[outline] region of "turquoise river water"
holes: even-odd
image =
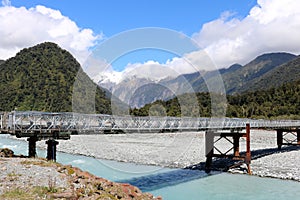
[[[242,175],[237,175],[225,173],[214,173],[208,175],[201,171],[194,170],[171,169],[142,165],[138,165],[130,163],[124,163],[112,161],[102,160],[80,155],[75,155],[57,152],[57,161],[64,164],[70,164],[101,177],[118,182],[127,182],[137,186],[145,192],[149,192],[157,196],[161,196],[166,200],[196,200],[200,199],[219,200],[249,199],[250,200],[254,199],[258,200],[263,199],[300,199],[300,184],[299,182],[267,178],[262,178],[254,176]],[[6,135],[0,135],[0,148],[10,148],[17,154],[27,155],[27,150],[28,146],[26,141],[16,140],[10,138]],[[46,152],[42,149],[38,149],[38,156],[45,157]]]

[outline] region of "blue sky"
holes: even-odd
[[[227,1],[211,0],[164,1],[160,0],[130,0],[126,1],[118,0],[90,0],[83,3],[80,1],[62,0],[64,1],[54,0],[33,0],[29,1],[19,0],[12,0],[10,5],[18,7],[24,6],[29,9],[38,5],[42,5],[60,11],[63,15],[68,17],[76,23],[80,28],[90,28],[97,34],[103,34],[105,38],[109,38],[121,32],[136,28],[147,27],[159,27],[171,29],[185,34],[191,36],[200,30],[203,24],[213,20],[219,18],[222,13],[226,11],[233,13],[235,17],[244,18],[252,7],[257,4],[255,0],[246,0],[242,1],[238,0]],[[151,60],[163,63],[175,56],[167,51],[148,50],[144,51],[138,51],[122,56],[112,63],[115,70],[122,71],[126,65],[130,63],[145,62]]]
[[[43,5],[47,7],[61,11],[61,13],[76,22],[79,27],[90,28],[98,33],[103,32],[105,36],[110,37],[123,31],[136,28],[145,27],[160,27],[172,29],[186,34],[190,36],[194,33],[199,31],[204,23],[217,19],[224,11],[229,11],[235,13],[238,17],[243,18],[248,14],[250,9],[257,3],[253,0],[232,0],[228,1],[222,0],[180,0],[176,1],[166,0],[128,0],[124,1],[120,0],[89,0],[85,1],[63,0],[32,0],[28,1],[20,0],[12,0],[11,4],[17,7],[24,6],[27,8],[35,7],[37,5]]]
[[[186,35],[195,41],[209,57],[217,68],[224,68],[236,63],[245,64],[261,54],[273,52],[287,52],[299,55],[300,51],[300,0],[236,0],[224,1],[218,0],[187,0],[183,1],[143,0],[136,1],[130,0],[125,1],[107,0],[74,1],[68,0],[2,0],[0,6],[0,59],[6,59],[13,56],[22,49],[47,41],[54,42],[71,53],[83,65],[88,57],[97,47],[121,32],[144,27],[158,27],[173,30]],[[194,60],[199,58],[199,54],[189,52],[181,58],[169,52],[147,49],[142,52],[138,51],[123,55],[109,66],[110,72],[123,72],[138,68],[150,69],[151,73],[145,75],[149,77],[156,68],[155,77],[161,72],[161,76],[167,75],[165,66],[179,74],[186,73],[192,73],[196,70],[186,65],[183,60],[187,58]],[[211,70],[210,65],[204,70]],[[197,61],[201,66],[206,64]],[[94,76],[98,70],[94,70]]]

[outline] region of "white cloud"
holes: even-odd
[[[182,58],[175,57],[169,60],[162,64],[156,61],[150,60],[143,63],[129,63],[122,72],[117,72],[113,70],[112,66],[108,65],[104,62],[94,59],[88,59],[89,62],[85,63],[84,68],[87,73],[92,77],[95,82],[102,80],[102,82],[106,82],[109,80],[114,83],[118,84],[123,80],[127,78],[135,77],[142,78],[146,78],[150,79],[154,81],[158,81],[165,78],[172,77],[174,78],[182,74],[186,74],[193,73],[199,71],[216,69],[216,68],[210,58],[205,51],[197,51],[186,54]]]
[[[187,54],[181,58],[174,58],[162,64],[152,61],[141,63],[129,64],[124,71],[121,77],[129,76],[133,74],[139,74],[143,76],[147,76],[153,79],[159,79],[168,76],[175,76],[181,74],[191,73],[203,70],[212,70],[218,68],[228,67],[235,63],[246,64],[257,56],[264,53],[275,52],[288,52],[296,54],[300,54],[300,1],[294,0],[258,0],[257,5],[252,8],[247,16],[242,19],[235,17],[235,14],[227,11],[221,14],[220,18],[204,24],[201,30],[193,35],[192,37],[199,45],[204,50],[197,52],[192,52]]]
[[[76,57],[79,62],[83,62],[89,54],[89,48],[93,46],[97,39],[101,39],[102,35],[95,35],[91,29],[82,29],[77,26],[75,22],[60,13],[60,11],[41,6],[37,6],[33,8],[27,9],[24,7],[17,8],[10,5],[10,1],[4,0],[1,2],[5,7],[0,7],[0,59],[6,59],[15,55],[21,49],[35,45],[42,42],[48,41],[55,42],[63,48],[68,50]]]
[[[232,64],[235,63],[245,64],[255,57],[263,53],[283,51],[292,53],[299,54],[300,50],[300,9],[299,11],[300,1],[294,0],[288,0],[284,1],[280,0],[258,0],[258,5],[252,8],[247,17],[241,20],[236,18],[226,18],[224,15],[217,19],[208,23],[204,24],[200,32],[193,35],[193,37],[208,53],[217,65],[219,67],[227,67]]]

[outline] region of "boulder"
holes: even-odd
[[[11,149],[5,148],[0,148],[0,157],[14,157],[14,153]]]

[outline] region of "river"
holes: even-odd
[[[96,175],[117,182],[128,182],[139,187],[142,191],[151,193],[157,196],[161,196],[166,200],[183,200],[187,199],[191,200],[206,199],[214,200],[251,199],[297,199],[300,195],[300,184],[299,182],[269,178],[262,178],[254,176],[232,174],[215,172],[208,175],[201,171],[195,170],[171,169],[152,166],[140,165],[97,159],[81,155],[75,155],[58,152],[57,157],[57,161],[64,164],[70,164]],[[17,154],[27,155],[28,146],[26,141],[12,139],[7,135],[0,135],[0,148],[10,148]],[[39,157],[45,157],[46,151],[42,149],[37,149]]]

